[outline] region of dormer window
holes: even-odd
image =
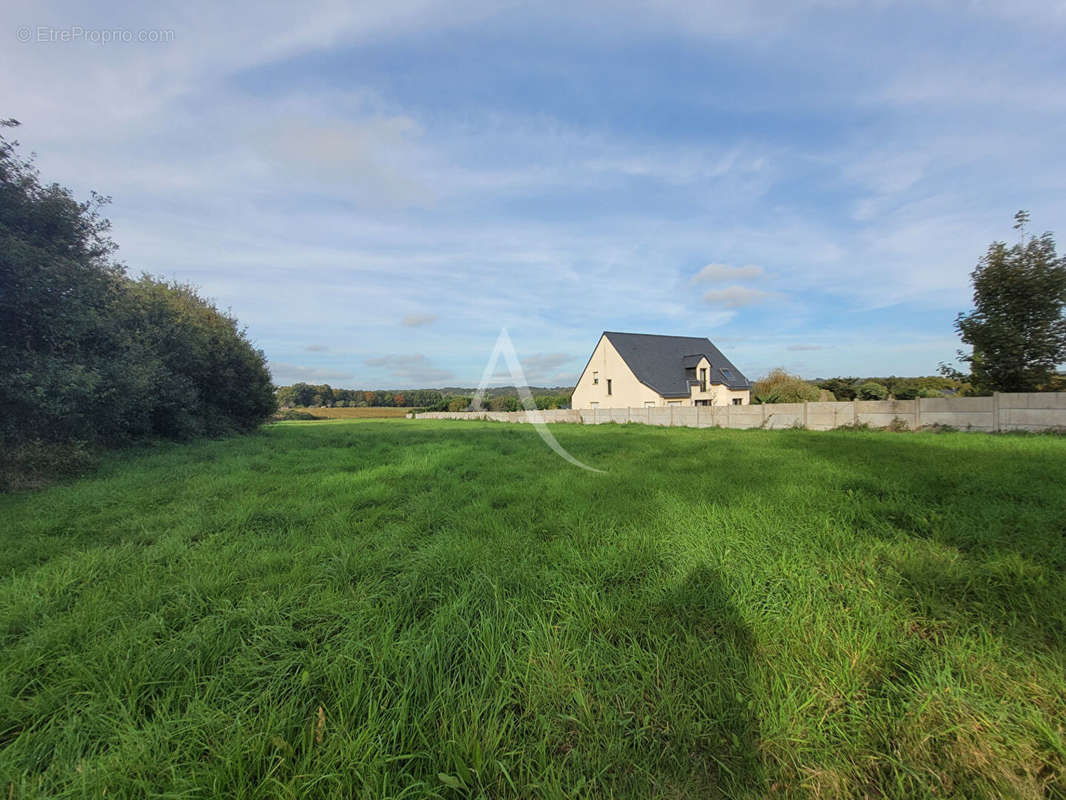
[[[707,368],[700,368],[699,374],[700,392],[707,392]]]

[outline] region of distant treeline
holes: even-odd
[[[814,381],[815,385],[822,389],[832,392],[837,400],[846,401],[857,399],[867,399],[874,400],[891,398],[900,400],[913,399],[920,397],[940,397],[946,394],[955,395],[967,395],[972,393],[972,386],[964,381],[938,376],[901,377],[897,376],[860,378],[852,377],[839,377]]]
[[[41,444],[84,443],[115,444],[152,437],[180,438],[253,429],[273,412],[276,401],[263,354],[251,344],[237,321],[200,296],[193,287],[144,277],[132,280],[113,256],[116,246],[109,236],[109,223],[99,212],[108,199],[93,195],[89,202],[77,202],[66,187],[41,183],[33,164],[17,155],[16,144],[0,137],[0,409],[0,443],[39,451]],[[15,121],[0,121],[0,126],[13,127]]]
[[[462,388],[395,390],[366,390],[334,388],[327,384],[316,385],[304,383],[297,383],[290,386],[281,386],[276,391],[278,405],[283,408],[310,407],[410,407],[428,410],[465,410],[470,407],[476,389]],[[569,408],[572,389],[563,387],[529,387],[539,409]],[[483,406],[490,410],[516,410],[521,407],[517,389],[513,387],[494,387],[485,390]]]
[[[940,397],[946,395],[964,396],[974,394],[973,386],[961,380],[938,376],[900,377],[839,377],[824,379],[807,380],[778,368],[752,385],[752,403],[776,403],[830,401],[873,400],[896,399],[903,400],[924,397]]]

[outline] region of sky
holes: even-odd
[[[276,384],[304,381],[358,389],[476,385],[501,328],[507,328],[533,385],[572,385],[604,330],[710,337],[750,379],[780,365],[807,377],[931,374],[958,349],[952,321],[970,305],[969,273],[992,240],[1014,240],[1013,213],[1028,208],[1033,232],[1066,231],[1066,1],[891,2],[834,0],[586,2],[199,3],[19,4],[1,0],[0,115],[21,121],[15,135],[49,181],[110,196],[114,237],[127,268],[192,283],[238,318],[268,358]]]

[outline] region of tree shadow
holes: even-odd
[[[733,602],[723,574],[707,565],[698,565],[652,600],[641,592],[630,593],[620,607],[608,635],[622,649],[636,649],[653,656],[655,671],[642,677],[643,708],[632,709],[634,719],[652,720],[627,740],[635,755],[650,748],[660,752],[661,773],[653,778],[650,788],[657,794],[710,797],[761,796],[764,777],[758,754],[759,731],[750,677],[754,638]]]

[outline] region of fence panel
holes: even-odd
[[[828,430],[855,423],[855,408],[852,402],[812,402],[807,404],[807,420],[806,427],[812,430]]]
[[[539,418],[547,422],[566,422],[592,424],[633,422],[663,426],[747,428],[770,428],[804,427],[814,430],[827,430],[857,423],[881,428],[903,423],[911,430],[940,424],[970,431],[1028,430],[1038,431],[1066,427],[1066,393],[1005,393],[987,397],[945,397],[904,400],[829,402],[728,406],[667,406],[632,408],[502,412],[429,412],[417,415],[419,419],[476,419],[527,423]]]
[[[752,406],[752,408],[759,408],[764,416],[764,422],[763,427],[773,429],[799,427],[804,425],[804,403],[784,403],[782,404],[769,404],[762,406]]]
[[[883,400],[881,401],[855,401],[856,420],[857,424],[864,424],[877,428],[889,427],[898,421],[913,430],[917,427],[916,400]]]
[[[919,401],[922,428],[941,425],[954,427],[965,430],[990,432],[995,429],[994,408],[995,398],[991,397],[945,397],[941,398],[923,398]]]

